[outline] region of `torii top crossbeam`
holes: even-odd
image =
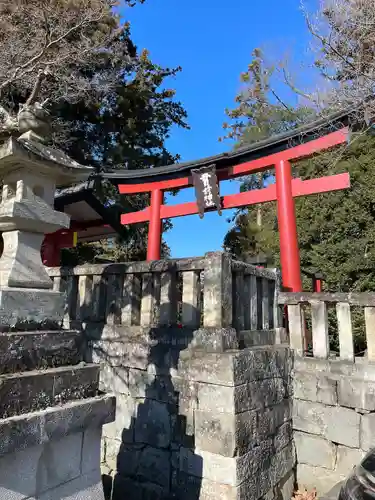
[[[309,195],[343,189],[350,187],[350,179],[347,173],[308,180],[292,179],[291,162],[310,156],[320,151],[332,148],[347,141],[349,117],[348,112],[342,112],[294,130],[240,149],[196,161],[140,170],[124,170],[100,175],[119,187],[120,194],[151,193],[151,204],[144,210],[122,215],[121,221],[124,225],[149,221],[148,250],[148,260],[160,260],[161,232],[161,220],[199,213],[199,203],[195,202],[172,205],[163,205],[163,192],[193,186],[193,173],[214,164],[218,184],[222,181],[275,168],[276,183],[265,188],[221,197],[219,203],[221,209],[229,209],[271,201],[277,201],[282,275],[284,290],[301,291],[300,264],[294,204],[294,197]]]

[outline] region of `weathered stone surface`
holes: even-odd
[[[138,409],[135,422],[135,441],[138,443],[142,443],[161,448],[166,448],[170,445],[171,439],[171,420],[167,405],[153,400],[146,400],[138,406]]]
[[[284,500],[290,500],[293,496],[295,485],[295,471],[291,469],[275,487],[274,492],[275,497]]]
[[[150,482],[168,489],[170,483],[171,455],[169,451],[152,448],[147,446],[140,453],[135,475],[137,479],[143,482]]]
[[[354,408],[363,409],[372,411],[375,410],[375,382],[359,380],[348,377],[342,377],[338,382],[338,403],[343,406]]]
[[[115,399],[111,396],[99,396],[97,397],[75,402],[68,403],[62,407],[55,407],[2,420],[0,424],[0,456],[4,455],[47,442],[47,440],[56,440],[61,438],[70,434],[83,432],[87,427],[98,428],[105,424],[114,420],[115,414]]]
[[[233,387],[218,386],[210,384],[199,384],[198,389],[198,403],[200,409],[208,410],[214,412],[229,412],[238,413],[248,410],[267,407],[281,402],[287,394],[285,380],[281,378],[270,378],[268,379],[254,381]]]
[[[309,490],[316,488],[319,497],[325,494],[339,482],[345,479],[345,476],[342,476],[336,472],[322,467],[315,467],[303,464],[299,464],[297,468],[297,482],[299,488],[305,488]]]
[[[293,433],[292,423],[293,422],[289,421],[281,425],[280,427],[273,438],[273,446],[276,451],[285,448],[292,441]]]
[[[99,388],[102,392],[111,392],[115,394],[130,395],[129,386],[129,370],[122,366],[112,366],[107,363],[103,363],[101,367],[100,373]]]
[[[232,386],[239,385],[256,380],[261,380],[267,378],[283,378],[291,372],[293,358],[290,349],[286,347],[277,346],[250,348],[240,351],[220,353],[205,353],[201,351],[193,351],[194,355],[189,351],[184,351],[180,353],[179,369],[180,373],[184,373],[189,380],[227,386]]]
[[[79,363],[81,359],[80,348],[82,341],[80,331],[42,331],[5,333],[0,336],[0,374],[12,373],[50,367],[56,367],[64,365],[74,365]]]
[[[363,450],[351,448],[345,447],[347,446],[338,445],[337,452],[337,456],[336,471],[341,475],[347,476],[351,471],[354,467],[360,463],[365,454]]]
[[[172,442],[172,446],[182,446],[194,448],[195,444],[195,439],[196,435],[195,428],[196,427],[195,420],[195,410],[190,405],[189,401],[185,401],[182,407],[180,401],[179,408],[179,414],[171,414]]]
[[[169,488],[171,468],[171,452],[154,448],[150,446],[140,445],[135,444],[127,446],[121,446],[118,454],[117,465],[117,471],[124,477],[131,477],[137,481],[153,483],[168,489]]]
[[[125,446],[121,441],[112,438],[102,437],[102,462],[108,472],[113,472],[117,470],[118,464],[118,458],[120,449]]]
[[[361,424],[360,441],[360,445],[361,449],[367,451],[375,446],[375,413],[370,413],[361,416]]]
[[[217,482],[233,486],[238,486],[249,478],[254,477],[267,471],[268,476],[269,486],[264,486],[264,493],[288,472],[292,469],[295,461],[294,453],[292,444],[285,447],[275,453],[275,449],[272,440],[268,440],[263,442],[257,447],[239,457],[232,458],[198,450],[194,453],[190,450],[182,448],[180,451],[180,470],[186,474],[205,478]]]
[[[370,362],[365,358],[356,358],[354,363],[346,361],[347,360],[333,359],[326,360],[315,358],[302,358],[296,357],[294,363],[294,369],[299,372],[320,373],[330,373],[333,377],[338,378],[341,376],[346,376],[353,377],[356,379],[370,381],[375,381],[375,364]]]
[[[62,293],[49,290],[35,290],[24,288],[3,288],[0,292],[0,327],[3,331],[9,328],[16,328],[19,330],[30,330],[41,325],[56,328],[60,326],[63,319],[63,313],[64,297]]]
[[[256,444],[257,432],[257,415],[255,411],[247,412],[237,415],[229,413],[222,413],[218,414],[195,410],[195,441],[196,445],[200,450],[209,452],[227,457],[233,457],[238,454],[242,454]]]
[[[352,447],[359,447],[359,437],[360,415],[353,410],[347,408],[326,406],[320,403],[316,403],[305,401],[295,400],[293,406],[293,421],[294,429],[309,433],[323,436],[330,441]]]
[[[120,474],[116,474],[113,485],[112,500],[165,500],[168,496],[168,492],[162,487],[148,482],[142,483],[135,481],[131,479],[122,477]]]
[[[134,342],[130,342],[125,339],[117,340],[101,340],[93,342],[93,363],[105,362],[113,366],[123,366],[129,368],[133,368],[147,371],[151,364],[155,369],[156,373],[162,375],[168,375],[171,363],[170,346],[161,344],[151,345]]]
[[[136,414],[136,406],[134,401],[131,397],[122,395],[116,395],[116,417],[115,421],[103,427],[103,436],[109,439],[114,439],[121,440],[125,443],[130,443],[134,442],[134,425]]]
[[[333,470],[336,462],[336,446],[331,442],[322,437],[304,433],[296,431],[298,432],[294,432],[294,440],[296,451],[298,464],[306,464],[312,466],[327,468]]]
[[[278,449],[286,445],[291,439],[291,422],[286,426],[282,426],[291,418],[289,402],[285,401],[282,405],[276,405],[264,411],[246,411],[236,415],[229,413],[222,413],[208,412],[200,410],[195,410],[195,442],[197,447],[201,450],[222,455],[228,457],[232,457],[236,455],[241,455],[245,453],[255,446],[260,444],[262,440],[274,435],[275,443],[275,447]]]
[[[173,377],[172,382],[174,389],[178,396],[178,401],[187,401],[192,408],[196,408],[198,405],[198,388],[199,384],[193,381],[186,379],[182,377]]]
[[[147,398],[177,406],[178,405],[179,395],[175,388],[174,383],[170,376],[162,375],[157,375],[141,370],[129,369],[129,392],[133,398]]]
[[[96,365],[83,365],[69,368],[64,367],[56,368],[45,371],[32,371],[14,375],[4,375],[0,377],[0,412],[1,418],[5,418],[23,413],[43,409],[70,401],[95,396],[98,390],[99,371],[100,367]]]
[[[295,398],[310,401],[324,403],[330,405],[335,405],[337,402],[337,381],[318,373],[318,374],[296,371],[295,372],[293,378],[293,394]]]
[[[226,328],[214,327],[207,327],[203,328],[200,328],[194,331],[192,340],[189,345],[189,349],[199,349],[208,352],[223,352],[230,349],[238,349],[239,347],[236,329],[230,327]]]
[[[204,310],[204,327],[229,327],[232,323],[232,275],[231,260],[228,254],[220,252],[210,252],[205,255],[204,272],[204,287],[205,291]]]
[[[28,448],[24,450],[8,454],[0,458],[0,497],[5,498],[20,499],[37,496],[42,493],[80,476],[82,438],[82,434],[73,434],[60,440]],[[13,492],[13,496],[9,496],[9,492]]]
[[[81,473],[86,474],[99,469],[101,461],[101,448],[102,428],[89,428],[84,431],[83,435],[83,439],[81,457]]]
[[[75,500],[87,498],[91,500],[104,500],[103,487],[99,469],[88,474],[82,475],[78,478],[61,485],[56,488],[49,490],[40,496],[37,500]]]

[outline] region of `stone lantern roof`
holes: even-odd
[[[80,164],[72,159],[62,151],[46,145],[42,144],[32,132],[28,132],[17,138],[11,137],[0,146],[0,159],[1,165],[0,174],[3,178],[9,171],[13,171],[17,161],[24,166],[37,167],[40,174],[50,174],[53,170],[56,183],[56,186],[60,187],[69,185],[75,182],[87,179],[94,169]]]

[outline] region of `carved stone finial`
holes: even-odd
[[[52,135],[51,128],[51,119],[50,114],[38,103],[30,105],[24,105],[20,110],[18,114],[18,129],[20,134],[23,134],[27,132],[31,132],[38,137],[39,141],[44,143],[49,141]]]

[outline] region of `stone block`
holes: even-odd
[[[292,443],[280,450],[275,450],[272,439],[260,443],[260,445],[252,449],[242,456],[231,458],[199,450],[194,453],[190,450],[183,448],[180,451],[180,470],[186,474],[205,478],[212,481],[233,486],[238,486],[243,483],[246,479],[262,474],[267,470],[268,477],[267,481],[273,486],[288,472],[292,469],[295,462],[294,453]],[[264,493],[270,488],[265,487]]]
[[[290,500],[291,496],[287,496],[294,482],[293,469],[295,461],[292,445],[288,446],[276,453],[265,453],[263,459],[260,453],[253,453],[254,461],[249,463],[253,463],[257,465],[256,469],[250,467],[245,479],[241,480],[239,474],[238,479],[238,485],[229,484],[227,475],[223,480],[214,480],[205,473],[204,458],[202,463],[197,465],[197,469],[202,471],[203,477],[200,478],[182,471],[173,471],[172,478],[172,491],[178,500],[189,500],[193,499],[208,500],[217,499],[228,500],[258,499],[264,496],[277,485],[280,485],[276,498],[280,498],[281,491],[284,491],[283,500]],[[243,471],[246,472],[246,462]],[[225,472],[225,468],[220,472]]]
[[[42,325],[47,328],[51,326],[55,327],[60,325],[63,319],[64,309],[64,297],[62,293],[49,290],[45,290],[21,288],[4,288],[0,290],[0,328],[5,329],[11,327],[20,330],[31,330],[38,326]]]
[[[136,478],[141,482],[149,482],[163,487],[169,490],[171,467],[171,452],[154,448],[147,446],[142,449],[139,455],[139,459],[136,470]]]
[[[228,412],[239,413],[248,410],[262,408],[280,403],[286,395],[286,382],[281,378],[271,378],[267,379],[255,381],[233,387],[216,386],[209,384],[199,384],[198,389],[198,404],[200,409],[216,412]]]
[[[115,421],[103,427],[103,436],[113,439],[121,440],[126,443],[130,443],[134,441],[134,426],[136,411],[136,406],[134,401],[130,396],[118,395],[116,398],[116,417]]]
[[[171,422],[169,410],[167,405],[153,400],[146,399],[138,407],[135,423],[135,442],[146,444],[160,448],[168,448],[171,442]]]
[[[311,466],[322,467],[333,470],[335,468],[336,458],[336,446],[331,442],[322,437],[304,433],[296,431],[298,432],[294,432],[294,441],[296,449],[297,461],[300,464],[306,464]]]
[[[341,377],[338,383],[338,403],[343,406],[360,409],[368,410],[372,411],[375,410],[375,382],[354,379],[350,377]]]
[[[305,488],[309,490],[316,488],[318,495],[319,499],[339,482],[346,478],[340,475],[339,473],[326,468],[313,466],[302,464],[298,464],[297,469],[297,480],[298,488]]]
[[[186,379],[182,377],[173,377],[172,382],[174,389],[177,395],[179,401],[188,401],[191,408],[196,408],[198,404],[198,388],[199,384],[193,381]]]
[[[84,474],[90,473],[92,471],[100,469],[101,458],[101,454],[102,428],[101,427],[97,428],[89,428],[84,431],[83,436],[82,452],[81,465],[81,473]]]
[[[366,453],[362,450],[354,448],[349,448],[345,446],[338,445],[337,452],[337,456],[336,471],[341,475],[347,476],[351,472],[354,467],[360,463],[365,454]]]
[[[375,447],[375,413],[370,413],[368,414],[361,415],[360,444],[360,448],[366,451],[370,450],[370,449]]]
[[[140,370],[149,370],[150,366],[154,367],[155,373],[168,376],[171,362],[170,349],[169,345],[159,344],[155,346],[143,343],[129,342],[126,338],[119,340],[101,340],[93,342],[93,363],[100,363],[105,362],[113,366],[122,366],[128,368],[132,368]]]
[[[178,403],[178,393],[175,388],[173,381],[170,376],[156,375],[143,370],[129,369],[129,392],[133,398],[144,398],[153,399],[157,401],[168,403],[176,406]]]
[[[99,385],[99,389],[104,392],[111,392],[116,394],[130,395],[129,386],[129,370],[121,366],[112,366],[110,363],[104,362],[101,367]]]
[[[64,331],[58,330],[56,331],[39,331],[25,332],[3,333],[0,337],[0,374],[20,372],[49,367],[54,367],[78,364],[81,360],[80,353],[80,348],[82,341],[82,336],[80,331]]]
[[[257,443],[257,415],[256,411],[246,412],[236,415],[229,413],[212,413],[199,410],[195,410],[195,444],[200,450],[209,452],[227,457],[234,457],[235,455],[242,454]]]
[[[288,400],[284,400],[281,404],[270,407],[265,410],[258,411],[256,410],[246,411],[238,414],[210,412],[199,410],[195,410],[195,441],[196,445],[200,450],[207,451],[230,457],[243,454],[253,447],[259,444],[263,440],[272,436],[275,440],[275,447],[280,448],[288,443],[291,438],[291,422],[287,423],[291,418],[291,402]],[[282,425],[288,423],[287,427]]]
[[[353,410],[347,408],[327,406],[323,404],[299,400],[295,400],[293,406],[293,423],[294,429],[312,434],[320,435],[333,442],[345,445],[351,447],[359,447],[360,415]]]
[[[233,350],[239,348],[236,329],[231,327],[226,328],[214,327],[205,327],[197,329],[193,333],[193,337],[189,345],[189,349],[199,349],[208,352],[223,352],[227,350]]]
[[[38,462],[37,483],[37,491],[42,492],[58,486],[81,475],[81,456],[83,433],[79,434],[73,434],[57,441],[50,442],[43,446],[42,452]],[[97,471],[100,468],[98,463]]]
[[[275,451],[285,448],[288,444],[292,442],[293,436],[293,432],[292,423],[293,422],[289,421],[283,424],[278,428],[276,433],[273,437],[273,446]]]
[[[333,405],[337,404],[337,381],[318,373],[317,374],[295,371],[293,379],[293,394],[295,398],[310,401],[323,403],[329,405]]]
[[[7,454],[0,458],[0,497],[15,500],[33,497],[59,485],[78,477],[81,473],[81,460],[82,434],[73,434],[57,441],[50,441],[43,445],[34,446],[21,451]]]
[[[201,351],[181,351],[178,367],[179,372],[184,374],[189,380],[227,386],[232,386],[239,385],[256,380],[262,380],[266,378],[285,378],[291,371],[293,359],[291,350],[287,347],[275,346],[268,347],[250,348],[239,351],[219,353],[205,353]]]
[[[143,484],[132,479],[122,477],[119,473],[115,477],[113,484],[112,500],[165,500],[168,496],[168,492],[163,487],[147,482]]]
[[[42,446],[34,446],[25,450],[5,455],[0,458],[0,498],[14,500],[21,500],[34,496],[36,492],[37,488],[36,480],[39,462],[42,451]]]
[[[114,398],[110,396],[99,396],[97,397],[75,402],[68,403],[62,407],[55,407],[40,411],[13,417],[1,420],[0,425],[0,456],[1,456],[40,444],[44,444],[49,440],[56,440],[73,433],[78,433],[90,426],[96,427],[100,427],[107,422],[111,422],[114,418]]]
[[[110,470],[116,470],[117,468],[118,456],[122,445],[124,448],[124,446],[120,440],[104,437],[102,440],[104,451],[104,462]]]
[[[171,414],[172,440],[172,444],[175,446],[181,446],[190,447],[194,448],[195,444],[195,410],[189,406],[189,402],[185,402],[187,403],[179,407],[179,414]]]
[[[86,498],[92,500],[104,500],[103,487],[100,472],[99,470],[83,475],[56,488],[50,490],[39,496],[38,496],[37,500],[80,500]],[[33,500],[37,499],[29,499]]]
[[[289,399],[284,399],[281,403],[267,408],[258,413],[257,422],[257,429],[258,437],[259,441],[275,434],[277,429],[283,424],[288,421],[292,419],[292,401]]]
[[[275,487],[274,492],[274,497],[284,500],[290,500],[293,496],[295,488],[295,473],[294,468],[284,476],[283,479],[279,481]]]

